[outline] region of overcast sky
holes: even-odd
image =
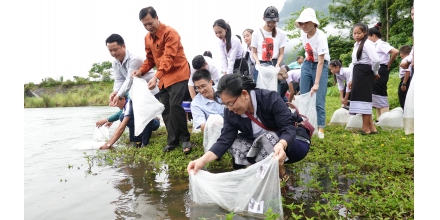
[[[214,21],[221,18],[229,22],[233,34],[241,35],[244,29],[249,28],[255,29],[265,24],[262,18],[265,9],[271,5],[276,6],[280,12],[285,0],[275,0],[269,1],[255,0],[251,1],[229,0],[218,1],[196,0],[187,1],[175,0],[127,1],[107,0],[87,1],[83,0],[69,1],[40,0],[38,1],[25,1],[27,15],[23,21],[27,29],[29,36],[26,48],[27,63],[33,70],[24,72],[24,83],[32,82],[40,83],[43,78],[50,77],[58,80],[60,76],[64,76],[64,80],[71,79],[75,76],[87,77],[93,63],[113,60],[106,47],[105,40],[111,33],[119,33],[124,39],[128,50],[133,53],[145,56],[143,39],[147,32],[142,25],[138,18],[138,14],[141,9],[148,6],[152,6],[156,9],[160,21],[176,29],[180,34],[188,61],[205,50],[213,50],[213,58],[217,57],[217,39],[212,28]]]

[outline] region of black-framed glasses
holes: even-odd
[[[233,103],[232,104],[222,103],[224,102],[220,103],[226,108],[229,108],[234,106],[237,100],[240,96],[237,96]]]

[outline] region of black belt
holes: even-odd
[[[277,59],[273,59],[269,61],[267,61],[259,60],[260,64],[263,63],[269,63],[273,65],[276,65],[277,61]]]

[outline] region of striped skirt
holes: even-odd
[[[365,64],[358,64],[353,67],[352,85],[350,105],[349,112],[351,114],[359,114],[372,115],[372,98],[374,78],[374,74],[371,65]]]
[[[389,107],[387,89],[387,85],[389,78],[389,73],[388,66],[386,65],[381,64],[379,70],[379,72],[380,78],[374,81],[373,85],[372,106],[375,108],[382,108]]]

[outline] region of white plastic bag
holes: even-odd
[[[362,114],[357,114],[355,115],[350,115],[350,117],[346,125],[345,129],[348,130],[354,130],[361,129],[363,124],[362,118]]]
[[[133,84],[130,91],[130,96],[132,100],[133,108],[133,112],[135,120],[134,119],[135,129],[135,136],[139,136],[143,131],[145,127],[151,120],[164,111],[164,105],[157,100],[152,93],[148,88],[148,83],[143,79],[137,77],[133,77]]]
[[[99,127],[95,127],[93,137],[93,141],[98,142],[104,142],[108,140],[109,138],[109,128],[106,126],[103,126]]]
[[[403,109],[400,107],[398,107],[388,112],[386,112],[380,115],[380,117],[378,119],[379,122],[376,124],[379,126],[383,129],[387,130],[398,129],[402,129],[403,127]]]
[[[211,204],[220,206],[222,208],[234,213],[246,216],[250,216],[263,219],[266,211],[272,207],[272,212],[280,215],[278,219],[283,219],[283,211],[281,197],[279,175],[278,159],[273,157],[273,152],[265,159],[246,168],[224,173],[211,173],[200,169],[196,174],[189,174],[190,189],[189,191],[191,200],[195,205],[206,204]],[[198,216],[206,218],[210,220],[210,216]],[[215,217],[215,213],[212,213],[213,217]]]
[[[258,76],[257,80],[256,87],[262,89],[266,89],[274,91],[277,91],[278,85],[278,80],[277,76],[280,70],[280,67],[268,66],[263,66],[259,65],[258,68]]]
[[[203,140],[204,152],[206,153],[210,149],[213,144],[217,142],[217,140],[220,136],[221,132],[221,130],[223,127],[223,118],[221,115],[217,114],[210,114],[210,115],[206,121],[204,129],[204,136]]]
[[[411,80],[411,83],[408,89],[407,95],[406,96],[404,108],[403,117],[404,130],[406,135],[413,134],[414,134],[414,75]]]
[[[295,100],[292,100],[292,104],[296,106],[297,107],[300,114],[307,116],[308,120],[313,126],[315,129],[313,134],[316,135],[318,131],[316,105],[316,93],[313,94],[313,96],[310,96],[310,92],[307,93],[299,95],[295,95]]]
[[[343,108],[338,108],[333,114],[331,119],[329,123],[329,125],[345,125],[348,123],[350,116],[349,112],[347,109]]]

